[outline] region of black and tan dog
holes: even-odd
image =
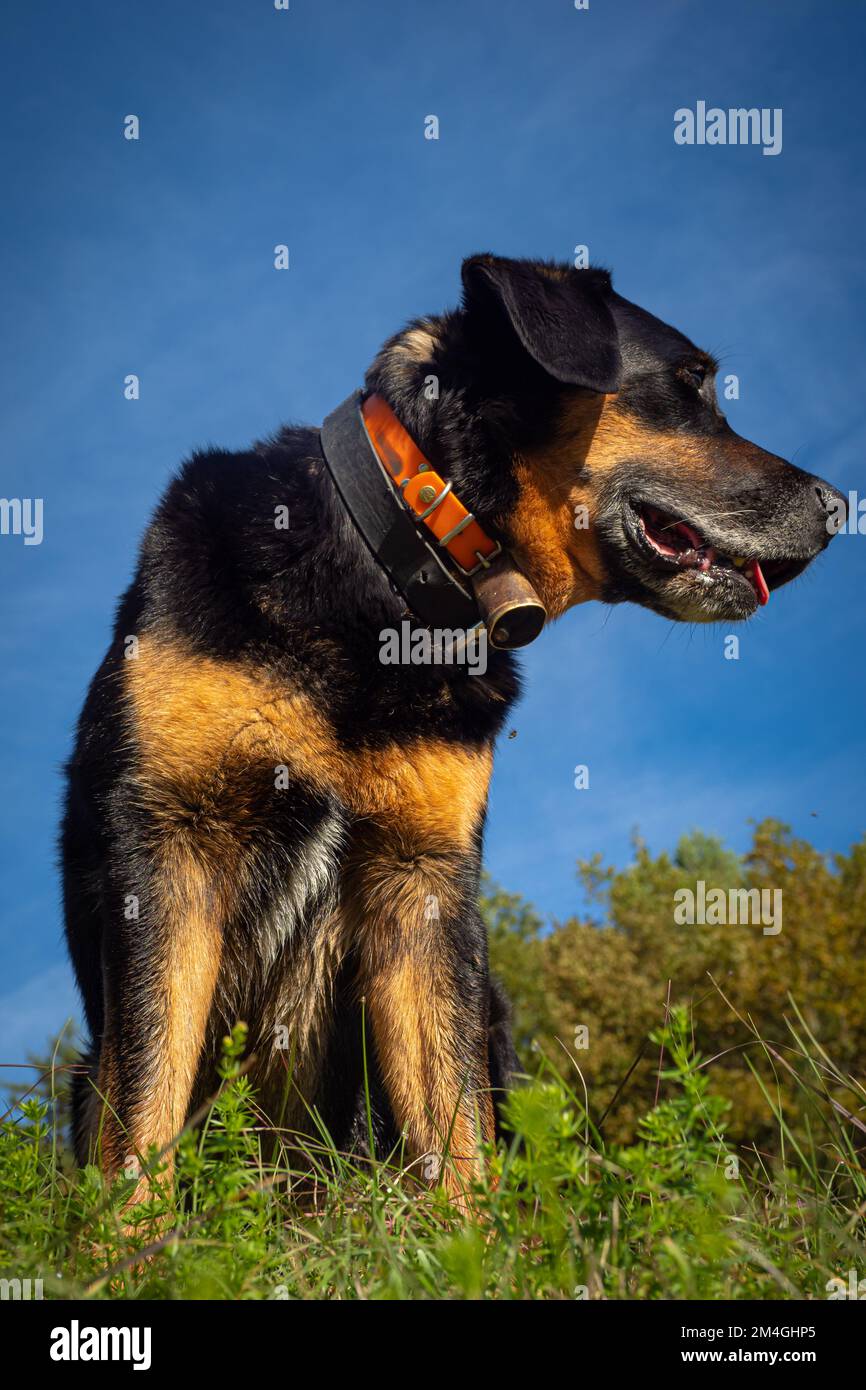
[[[386,344],[367,375],[364,412],[345,406],[328,432],[292,427],[247,453],[194,455],[170,487],[145,536],[135,580],[120,604],[113,641],[89,691],[71,764],[62,841],[67,935],[94,1046],[76,1093],[76,1147],[82,1162],[98,1149],[107,1173],[150,1145],[167,1146],[212,1085],[220,1037],[235,1019],[247,1020],[261,1107],[289,1129],[314,1105],[338,1146],[361,1142],[361,999],[371,1036],[376,1128],[383,1144],[401,1132],[413,1154],[451,1152],[445,1180],[456,1186],[475,1168],[478,1141],[495,1135],[494,1093],[513,1066],[506,1007],[491,984],[477,898],[483,822],[495,740],[518,689],[513,656],[492,646],[484,676],[458,664],[382,664],[381,633],[485,611],[474,586],[490,564],[518,577],[552,620],[587,599],[634,602],[687,622],[744,619],[823,550],[842,501],[829,485],[735,435],[716,404],[713,360],[678,332],[615,293],[606,272],[479,256],[464,262],[462,308],[416,322]]]

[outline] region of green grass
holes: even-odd
[[[121,1179],[107,1189],[96,1169],[74,1170],[51,1124],[52,1100],[34,1097],[16,1104],[0,1127],[0,1276],[42,1279],[45,1298],[207,1299],[654,1299],[827,1298],[827,1281],[864,1267],[866,1184],[855,1146],[859,1122],[831,1100],[832,1065],[812,1041],[809,1141],[796,1139],[768,1086],[763,1093],[779,1129],[777,1156],[730,1150],[724,1135],[728,1104],[712,1092],[712,1068],[692,1053],[689,1016],[676,1010],[655,1042],[662,1053],[659,1100],[629,1145],[607,1146],[588,1119],[578,1067],[569,1065],[575,1085],[548,1068],[509,1099],[512,1142],[489,1154],[488,1174],[471,1192],[475,1217],[467,1221],[440,1190],[431,1190],[397,1154],[371,1163],[337,1153],[322,1132],[304,1141],[305,1163],[264,1159],[266,1137],[241,1065],[243,1031],[226,1041],[221,1090],[201,1127],[180,1137],[176,1156],[178,1199],[166,1195],[121,1214],[134,1181]]]

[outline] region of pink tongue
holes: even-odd
[[[755,590],[759,606],[767,605],[770,593],[759,563],[756,559],[749,562],[746,568],[746,573],[752,583]]]

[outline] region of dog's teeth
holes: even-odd
[[[746,559],[741,557],[732,557],[732,564],[738,568],[742,568],[746,563]]]

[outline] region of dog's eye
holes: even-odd
[[[706,368],[699,365],[684,367],[680,368],[678,374],[682,380],[700,392],[706,376]]]

